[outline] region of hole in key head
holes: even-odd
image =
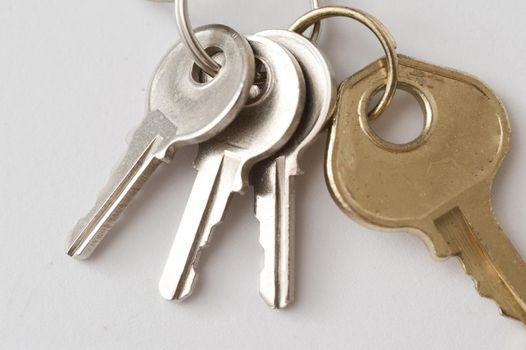
[[[265,62],[256,57],[256,62],[254,83],[250,90],[247,105],[255,104],[269,91],[269,76],[267,65]],[[194,81],[200,84],[207,84],[215,79],[203,71],[195,62],[192,71],[192,77]],[[221,49],[216,47],[212,47],[207,49],[206,48],[207,53],[217,62],[222,66],[225,64],[225,56]]]
[[[212,81],[215,77],[212,77],[206,73],[194,62],[192,70],[192,77],[194,81],[200,84],[206,84]],[[210,47],[205,50],[209,56],[213,58],[222,68],[226,61],[224,53],[220,48],[216,47]]]
[[[431,109],[427,99],[422,93],[411,86],[401,83],[393,100],[385,112],[375,121],[368,121],[369,128],[374,137],[387,147],[399,150],[410,150],[419,145],[424,140],[431,123]],[[384,90],[383,88],[377,90],[369,100],[368,107],[368,112],[370,112],[382,97]]]

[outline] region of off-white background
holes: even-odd
[[[327,192],[323,176],[323,139],[318,142],[304,160],[306,175],[297,180],[297,297],[295,305],[286,311],[271,311],[258,296],[257,283],[263,255],[258,242],[258,224],[252,213],[252,193],[235,197],[230,211],[201,260],[199,285],[191,299],[181,305],[162,301],[157,291],[157,282],[196,174],[191,166],[196,148],[182,150],[171,165],[162,168],[153,176],[90,261],[77,262],[64,255],[64,241],[77,219],[87,212],[125,148],[125,138],[142,118],[150,75],[161,57],[178,39],[171,5],[140,0],[42,1],[1,0],[0,13],[0,349],[472,349],[526,349],[526,330],[520,323],[501,317],[493,301],[481,298],[455,258],[443,263],[434,262],[419,239],[407,234],[388,234],[362,228],[339,211]],[[485,80],[503,99],[509,111],[513,128],[512,150],[496,182],[494,200],[499,219],[522,255],[526,256],[526,186],[526,156],[523,139],[526,135],[526,67],[525,2],[400,0],[340,1],[365,10],[383,20],[397,39],[400,52],[470,72]],[[195,26],[219,21],[247,34],[266,29],[285,28],[308,7],[308,0],[191,0],[191,15]],[[332,61],[339,81],[382,54],[374,36],[350,20],[333,20],[326,23],[320,44]],[[413,118],[399,118],[395,124],[403,134],[416,131]],[[397,102],[393,116],[407,109],[407,104]]]

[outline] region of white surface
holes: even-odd
[[[125,148],[125,137],[142,120],[149,78],[159,59],[178,38],[171,6],[142,0],[40,1],[1,0],[0,7],[0,348],[5,349],[486,349],[526,349],[526,329],[519,323],[500,316],[494,302],[480,297],[457,261],[434,262],[418,238],[405,234],[390,234],[367,230],[354,223],[338,210],[326,189],[322,171],[323,141],[318,142],[305,160],[306,175],[297,180],[297,299],[294,307],[284,311],[271,311],[258,296],[257,286],[262,254],[258,241],[258,224],[252,213],[252,193],[235,197],[225,223],[218,228],[211,248],[206,250],[200,264],[200,279],[193,297],[181,305],[161,300],[156,286],[195,175],[191,165],[196,148],[182,150],[171,165],[159,170],[128,209],[92,259],[81,263],[68,258],[63,252],[66,236],[77,220],[87,212]],[[513,128],[512,150],[496,182],[494,201],[499,220],[520,251],[526,257],[526,188],[525,117],[526,36],[523,28],[526,2],[517,0],[503,2],[406,0],[340,0],[376,15],[389,27],[399,43],[399,52],[470,72],[487,82],[503,99],[509,111]],[[308,7],[308,0],[222,1],[191,0],[191,15],[195,26],[218,21],[245,33],[286,27]],[[321,44],[332,61],[339,81],[382,54],[374,36],[354,22],[334,19],[325,23]]]

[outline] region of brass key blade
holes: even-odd
[[[459,200],[459,206],[442,215],[434,221],[436,228],[448,243],[453,251],[457,252],[465,268],[466,272],[472,276],[481,295],[492,299],[496,301],[505,315],[518,320],[526,324],[526,270],[526,266],[511,242],[496,221],[489,200],[489,184],[482,184],[465,195],[463,200]]]
[[[510,133],[508,117],[500,101],[488,87],[476,79],[465,74],[401,56],[400,65],[399,87],[413,94],[423,107],[426,122],[422,134],[415,140],[406,144],[391,144],[379,138],[369,126],[367,107],[370,97],[386,82],[382,61],[376,62],[342,84],[337,111],[329,142],[327,161],[327,180],[334,199],[347,214],[365,224],[388,230],[408,230],[419,233],[424,239],[433,255],[439,258],[457,256],[462,260],[467,272],[473,277],[481,294],[495,300],[506,315],[526,323],[526,264],[497,223],[490,204],[491,187],[494,178],[508,150]]]

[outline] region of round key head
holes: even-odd
[[[268,38],[278,43],[287,49],[297,60],[302,70],[304,76],[306,87],[306,100],[302,118],[300,124],[289,142],[279,151],[279,155],[284,155],[293,162],[292,166],[298,171],[297,159],[300,153],[313,142],[323,129],[332,115],[337,91],[331,68],[321,51],[306,38],[299,34],[286,30],[272,30],[259,33],[256,35]]]
[[[422,105],[425,118],[425,126],[421,135],[415,141],[401,145],[391,144],[379,138],[369,126],[367,106],[371,96],[386,82],[382,61],[378,61],[351,78],[342,85],[335,122],[331,131],[327,160],[327,175],[329,186],[335,199],[345,212],[364,223],[386,228],[400,228],[417,227],[428,218],[432,219],[458,205],[459,198],[480,184],[489,192],[494,177],[508,149],[510,132],[507,114],[501,102],[487,86],[471,76],[455,71],[439,67],[402,56],[400,60],[399,87],[411,92]]]
[[[201,144],[198,158],[196,164],[199,169],[200,159],[215,155],[221,156],[225,153],[233,154],[242,163],[235,188],[238,192],[246,185],[248,173],[254,164],[276,152],[287,143],[299,124],[305,101],[305,84],[299,64],[289,52],[280,45],[269,39],[257,36],[248,37],[259,66],[259,80],[252,90],[253,95],[246,106],[228,128],[208,142]]]
[[[196,35],[202,45],[212,54],[222,53],[223,59],[222,67],[218,74],[210,81],[202,82],[200,69],[196,66],[187,48],[181,42],[167,54],[157,69],[151,84],[148,105],[149,111],[159,111],[167,118],[177,126],[177,138],[174,143],[177,146],[202,142],[208,140],[216,135],[232,122],[247,101],[254,77],[255,71],[255,62],[252,50],[246,39],[230,28],[222,25],[210,25],[196,29]]]

